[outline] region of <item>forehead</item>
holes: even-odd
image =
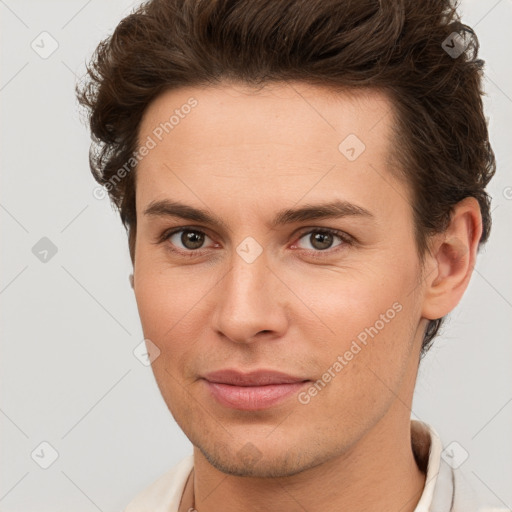
[[[370,181],[380,180],[378,174],[384,172],[389,156],[392,117],[392,104],[384,93],[371,89],[342,91],[295,82],[270,84],[258,89],[238,84],[226,84],[214,87],[185,87],[164,92],[149,105],[139,127],[139,146],[152,145],[137,166],[137,200],[146,203],[178,190],[197,202],[193,189],[204,196],[224,190],[231,199],[252,196],[256,198],[278,196],[298,200],[309,190],[320,194],[327,190],[339,190],[342,184],[347,194],[358,182],[360,195],[368,195]]]
[[[267,142],[271,133],[276,143],[292,140],[305,145],[318,137],[326,137],[323,146],[328,146],[331,142],[336,143],[340,137],[353,133],[363,139],[374,139],[387,134],[388,123],[382,121],[391,117],[391,101],[383,92],[373,89],[356,89],[336,90],[330,87],[293,82],[277,82],[257,88],[242,84],[227,83],[223,85],[203,87],[186,87],[165,91],[152,101],[146,110],[139,126],[139,143],[152,134],[159,142],[173,132],[174,138],[187,139],[191,144],[204,145],[215,145],[222,140],[224,146]],[[180,148],[186,152],[188,145]]]

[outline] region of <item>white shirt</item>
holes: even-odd
[[[423,492],[414,512],[485,512],[492,509],[479,508],[476,497],[460,469],[453,469],[444,459],[441,455],[443,450],[441,441],[436,431],[425,423],[415,420],[411,420],[411,443],[416,457],[423,461],[427,468],[425,486]],[[182,460],[175,466],[138,494],[128,505],[124,512],[177,512],[188,477],[193,467],[193,456],[191,455]]]

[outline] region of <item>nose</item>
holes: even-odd
[[[286,330],[288,319],[290,293],[278,276],[276,271],[270,267],[265,248],[262,253],[253,261],[240,256],[238,252],[233,252],[231,268],[218,285],[215,310],[213,317],[213,326],[217,333],[234,342],[241,343],[251,343],[264,338],[268,339],[281,337]]]

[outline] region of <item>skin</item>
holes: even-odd
[[[415,244],[410,189],[385,166],[392,144],[392,105],[385,95],[376,91],[343,93],[301,83],[275,84],[258,90],[226,82],[216,87],[189,87],[163,93],[150,104],[139,127],[140,142],[192,96],[199,102],[138,164],[136,180],[137,231],[134,266],[134,290],[144,333],[162,351],[151,366],[168,409],[194,446],[195,509],[211,512],[247,510],[313,511],[368,510],[413,511],[423,489],[426,477],[416,465],[411,448],[410,413],[422,338],[428,320],[447,315],[459,302],[469,282],[482,229],[478,202],[469,197],[456,206],[449,229],[431,240],[432,250],[421,267]],[[259,411],[238,411],[215,402],[200,376],[217,369],[274,369],[317,382],[359,335],[397,302],[402,309],[305,405],[294,396],[277,406]],[[372,216],[353,215],[296,222],[271,228],[270,223],[279,210],[340,199],[367,209]],[[167,199],[209,211],[223,222],[219,225],[144,212],[153,202]],[[158,243],[162,233],[181,226],[206,234],[198,250],[178,234]],[[337,147],[350,134],[355,134],[367,147],[355,161],[349,161]],[[250,264],[239,255],[236,248],[249,235],[262,247],[262,253]],[[323,251],[313,235],[323,227],[338,230],[356,239],[350,244],[333,235]],[[180,510],[187,510],[193,503],[184,501]]]

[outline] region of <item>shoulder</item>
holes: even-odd
[[[193,467],[193,454],[182,460],[139,493],[135,497],[125,508],[124,512],[146,512],[150,510],[153,512],[170,512],[177,511],[179,505],[186,481]]]

